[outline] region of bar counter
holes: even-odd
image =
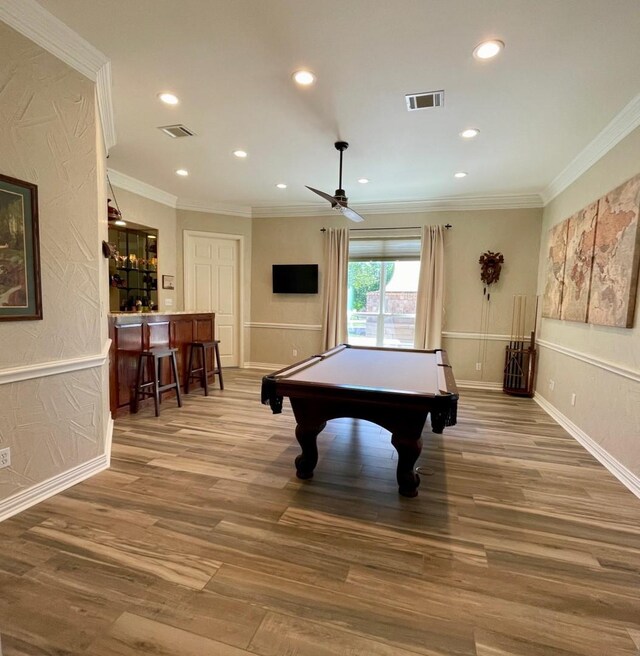
[[[178,349],[177,356],[180,385],[184,387],[188,362],[188,344],[194,341],[209,341],[215,338],[215,315],[211,313],[179,312],[118,312],[110,313],[108,319],[111,344],[109,360],[110,382],[110,408],[114,417],[131,411],[139,352],[155,347],[174,347]],[[163,374],[163,382],[168,382],[169,372],[167,366]],[[212,361],[209,366],[214,366]]]

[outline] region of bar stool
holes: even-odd
[[[189,387],[191,380],[195,378],[199,380],[204,390],[204,395],[208,397],[208,377],[218,375],[221,390],[225,389],[224,388],[219,350],[219,340],[204,342],[193,342],[189,344],[189,361],[185,384],[185,393],[189,394]],[[215,359],[214,369],[208,372],[207,365],[207,351],[213,348]],[[194,352],[198,351],[200,355],[200,367],[194,368]]]
[[[175,388],[178,407],[182,407],[179,379],[178,379],[176,356],[177,348],[152,348],[147,351],[143,351],[139,354],[137,370],[133,412],[138,412],[140,398],[153,395],[155,407],[155,416],[158,417],[160,413],[161,393]],[[163,385],[161,381],[162,369],[162,362],[164,358],[169,358],[174,381]],[[152,364],[153,370],[153,379],[148,381],[144,381],[146,364]]]

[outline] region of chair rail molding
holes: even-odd
[[[294,330],[313,331],[322,331],[322,325],[304,324],[282,323],[258,322],[244,322],[244,328],[253,328],[276,329]]]
[[[538,339],[537,343],[544,348],[557,352],[572,358],[586,363],[616,375],[621,376],[636,382],[640,382],[640,371],[627,368],[597,357],[542,339]]]
[[[105,344],[101,353],[82,357],[50,361],[23,366],[0,370],[0,385],[12,383],[66,373],[103,366],[107,359],[111,343],[109,338]]]

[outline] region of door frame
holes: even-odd
[[[187,289],[190,282],[190,276],[188,270],[187,244],[189,237],[206,237],[237,242],[238,252],[238,306],[237,341],[239,350],[238,355],[238,367],[243,369],[244,365],[245,339],[244,332],[244,299],[245,295],[244,282],[244,235],[184,229],[183,232],[183,278],[184,282],[183,287],[183,305],[186,311],[187,301]]]

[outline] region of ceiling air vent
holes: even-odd
[[[168,126],[160,126],[158,129],[162,130],[164,133],[173,138],[188,137],[194,136],[196,134],[184,125],[170,125]]]
[[[444,90],[412,94],[407,94],[405,97],[408,111],[413,111],[441,107],[444,105]]]

